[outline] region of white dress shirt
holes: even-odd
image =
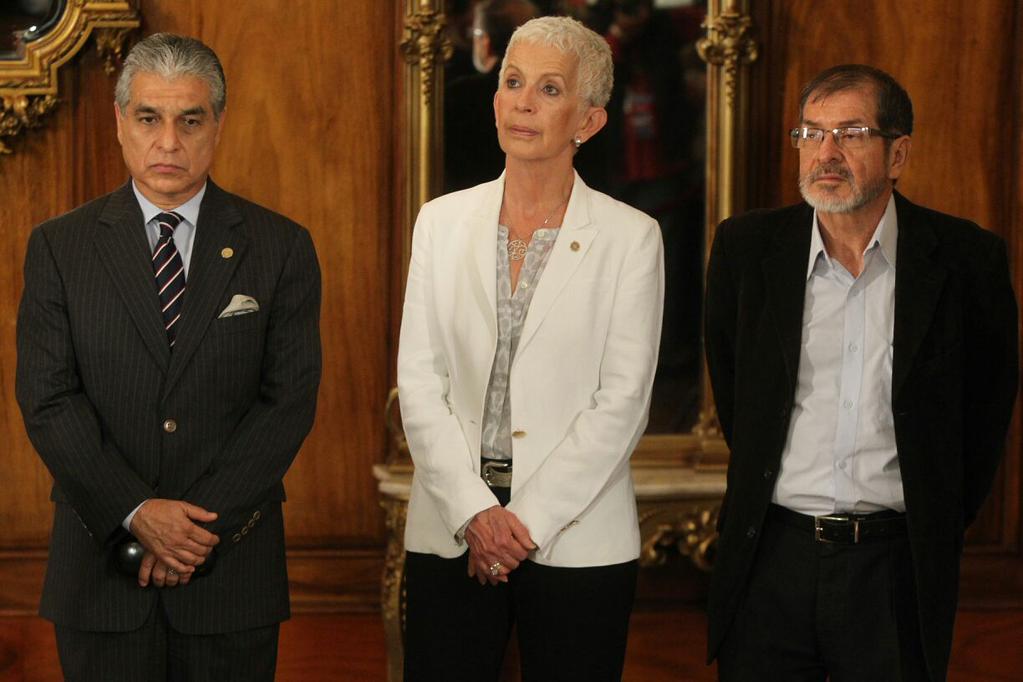
[[[794,404],[773,502],[807,515],[824,515],[836,512],[871,512],[886,509],[905,511],[905,505],[895,437],[891,400],[897,232],[895,202],[892,197],[864,253],[864,269],[855,279],[840,262],[828,256],[814,212],[804,304],[802,342]]]
[[[172,210],[183,218],[175,230],[173,237],[177,249],[182,259],[184,274],[187,281],[191,254],[200,207],[207,186],[205,182],[198,192],[182,205]],[[155,250],[156,245],[159,239],[159,225],[155,218],[161,213],[170,212],[156,206],[142,195],[132,179],[132,188],[143,214],[146,232],[151,251]],[[124,520],[121,525],[129,532],[131,522],[138,510],[146,501],[142,501]]]

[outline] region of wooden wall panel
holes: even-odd
[[[754,18],[762,56],[752,69],[752,154],[748,171],[753,177],[751,206],[779,206],[798,201],[798,154],[789,146],[786,131],[798,122],[798,99],[802,85],[824,68],[839,63],[862,62],[891,72],[907,89],[914,102],[915,126],[909,167],[898,188],[913,201],[949,213],[970,218],[1008,240],[1017,292],[1023,292],[1023,219],[1020,174],[1023,151],[1023,86],[1020,62],[1023,45],[1023,1],[1005,0],[978,3],[967,0],[921,0],[819,3],[812,0],[754,0]],[[969,533],[963,583],[964,602],[991,606],[1023,603],[1020,502],[1022,446],[1018,403],[1005,458],[994,492]]]
[[[370,467],[382,458],[386,446],[383,411],[391,370],[391,235],[393,231],[395,92],[397,3],[362,0],[335,2],[252,0],[242,3],[189,0],[142,0],[143,32],[169,31],[194,35],[210,45],[222,59],[228,79],[228,112],[212,175],[219,185],[297,220],[311,230],[323,273],[322,333],[325,366],[316,425],[286,480],[289,497],[285,510],[294,598],[298,609],[367,609],[378,602],[384,526]],[[5,495],[0,496],[0,612],[34,611],[50,526],[49,477],[28,442],[14,398],[15,322],[25,245],[32,226],[119,186],[127,177],[116,140],[112,105],[114,79],[107,76],[90,45],[61,75],[62,105],[44,130],[30,133],[16,143],[17,154],[0,159],[0,452],[5,470]]]

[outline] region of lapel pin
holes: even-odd
[[[572,251],[577,251],[580,249],[580,245],[578,241],[575,241],[571,242],[570,247]]]
[[[234,254],[234,250],[230,247],[226,247],[221,250],[220,254],[224,259],[228,259],[232,258]]]

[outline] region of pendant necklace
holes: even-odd
[[[510,226],[509,227],[509,239],[507,245],[507,250],[509,261],[519,261],[525,258],[528,248],[528,241],[513,236]],[[565,203],[568,203],[566,198],[545,218],[541,226],[537,230],[546,228],[550,220]]]

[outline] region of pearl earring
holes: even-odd
[[[580,148],[583,142],[582,139],[577,136],[578,137],[575,137],[573,141],[577,149]]]

